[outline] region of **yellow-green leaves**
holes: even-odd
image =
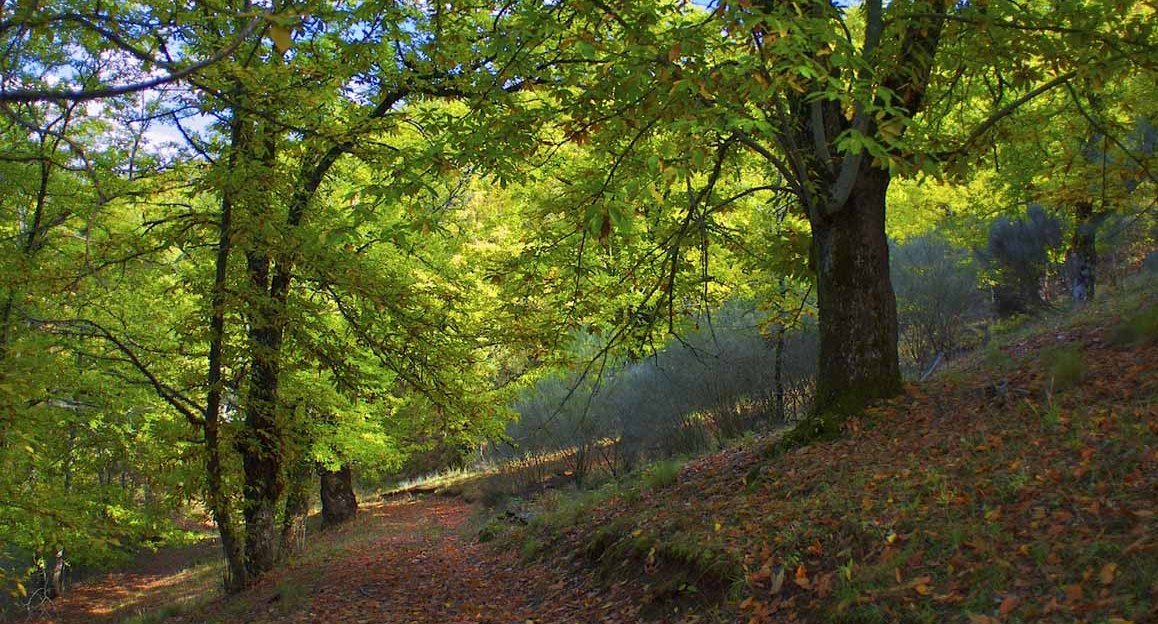
[[[293,47],[292,31],[287,27],[276,24],[270,25],[270,35],[278,52],[283,53],[287,51]]]

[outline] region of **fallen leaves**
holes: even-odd
[[[805,567],[801,564],[797,569],[795,573],[794,583],[801,588],[806,590],[811,589],[812,585],[811,581],[808,577]]]
[[[1099,579],[1102,584],[1107,586],[1112,584],[1115,578],[1118,567],[1117,563],[1110,562],[1103,566],[1099,574]]]
[[[564,535],[552,535],[543,564],[522,562],[516,553],[471,543],[453,532],[465,522],[470,507],[456,501],[429,501],[388,510],[379,519],[382,536],[372,549],[340,553],[314,573],[323,579],[306,588],[309,602],[300,615],[259,613],[255,622],[333,621],[464,622],[635,622],[653,581],[681,562],[661,554],[668,545],[689,545],[686,560],[734,562],[745,582],[741,599],[722,606],[741,622],[841,621],[843,609],[870,608],[881,621],[899,621],[916,609],[947,621],[993,624],[1018,621],[1143,621],[1158,587],[1150,588],[1158,527],[1158,417],[1152,400],[1140,406],[1123,398],[1122,387],[1153,388],[1152,371],[1158,369],[1158,346],[1127,350],[1099,348],[1092,340],[1085,351],[1089,377],[1101,383],[1052,397],[1066,417],[1057,424],[1042,422],[1044,381],[1030,368],[1007,372],[1009,391],[1028,400],[998,408],[978,398],[982,379],[908,388],[910,393],[855,420],[855,435],[768,458],[757,442],[688,462],[677,486],[642,497],[615,496]],[[625,548],[600,550],[600,563],[614,580],[600,585],[575,570],[587,560],[574,555],[605,536],[613,525]],[[704,610],[711,596],[699,589],[687,606]],[[683,616],[665,612],[654,617],[676,622]],[[440,532],[431,538],[430,517]]]
[[[1013,595],[1009,595],[1002,600],[998,609],[999,613],[1003,618],[1007,617],[1017,608],[1020,603],[1020,599]]]

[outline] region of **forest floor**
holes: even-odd
[[[471,526],[476,507],[457,498],[433,496],[364,504],[353,522],[320,535],[303,555],[286,568],[268,576],[242,596],[213,598],[221,573],[220,562],[189,567],[188,549],[163,551],[129,571],[115,573],[80,584],[40,617],[28,620],[40,624],[76,624],[92,622],[249,623],[471,623],[638,622],[637,596],[596,584],[579,569],[523,561],[518,552],[499,552],[475,540]]]
[[[1058,317],[1001,335],[989,348],[960,359],[926,383],[907,385],[904,394],[851,419],[841,438],[788,450],[773,437],[749,437],[720,452],[688,461],[665,478],[642,476],[581,493],[552,492],[535,502],[489,512],[453,496],[399,497],[366,505],[352,523],[317,535],[306,553],[241,596],[218,597],[219,562],[180,568],[170,559],[81,585],[38,622],[262,622],[441,623],[720,622],[965,622],[973,624],[1044,622],[1158,622],[1158,291],[1152,290],[1122,305]]]

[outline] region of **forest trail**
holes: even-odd
[[[432,497],[365,505],[351,524],[324,533],[300,560],[262,580],[254,589],[237,597],[217,599],[164,622],[331,623],[495,623],[638,622],[637,600],[616,588],[598,590],[581,572],[522,561],[519,554],[477,543],[467,528],[474,507],[458,499]],[[66,597],[56,602],[54,615],[32,621],[42,624],[72,624],[121,621],[134,615],[153,611],[174,598],[166,589],[190,583],[191,571],[169,565],[115,573],[77,585]]]
[[[43,606],[39,616],[26,619],[16,616],[9,619],[13,622],[27,621],[39,624],[90,623],[117,622],[164,602],[195,599],[199,593],[208,589],[199,583],[190,583],[195,577],[194,569],[207,567],[218,559],[219,547],[214,538],[193,545],[164,548],[154,553],[145,553],[123,568],[83,580],[69,587],[62,598]]]

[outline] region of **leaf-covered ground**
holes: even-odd
[[[846,438],[777,455],[771,442],[759,441],[687,463],[675,484],[655,492],[642,487],[617,491],[584,522],[554,534],[555,551],[584,550],[614,576],[652,575],[651,598],[694,606],[696,593],[720,598],[720,619],[751,622],[816,621],[865,622],[1158,622],[1158,347],[1153,340],[1116,345],[1111,322],[1066,325],[1012,344],[929,384],[908,387],[904,395],[852,421]]]
[[[434,497],[366,505],[352,524],[324,533],[301,559],[267,578],[245,594],[184,608],[163,621],[175,623],[229,622],[266,623],[417,623],[638,622],[637,600],[623,592],[595,585],[583,574],[547,563],[524,563],[517,552],[500,552],[477,541],[467,525],[476,508],[458,499]],[[57,604],[53,615],[35,621],[45,624],[117,621],[141,612],[158,621],[158,613],[179,611],[159,603],[160,588],[189,581],[188,571],[146,570],[115,574],[80,586]],[[210,577],[220,573],[217,567],[207,572]]]
[[[456,499],[435,497],[373,504],[349,525],[322,535],[300,559],[244,595],[182,608],[171,622],[286,622],[553,623],[661,621],[760,622],[1158,622],[1158,345],[1154,339],[1122,337],[1118,320],[1066,323],[979,355],[852,421],[845,438],[781,453],[772,439],[757,439],[691,462],[671,481],[612,486],[579,500],[556,496],[529,527],[505,527],[497,541],[479,544],[476,508]],[[192,582],[159,570],[157,577],[111,577],[59,601],[56,622],[85,622],[120,617],[161,604],[134,584]],[[139,590],[144,598],[127,602],[118,593]]]

